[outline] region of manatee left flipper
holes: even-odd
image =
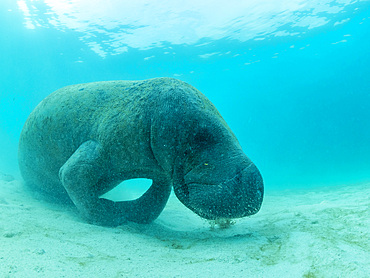
[[[69,196],[83,217],[94,223],[105,225],[118,225],[126,220],[122,217],[120,218],[114,208],[114,202],[109,200],[99,199],[99,192],[96,187],[98,186],[99,181],[101,181],[105,174],[102,162],[103,160],[103,149],[98,142],[90,140],[82,144],[73,154],[60,169],[59,174],[60,181],[61,181]]]
[[[171,191],[171,182],[165,177],[157,177],[153,179],[153,183],[149,190],[142,196],[136,200],[130,201],[115,202],[105,199],[99,197],[106,188],[111,189],[118,183],[110,181],[107,177],[108,173],[105,165],[106,161],[102,147],[98,142],[90,140],[84,143],[80,146],[60,169],[59,174],[60,179],[71,199],[81,214],[89,221],[95,224],[110,226],[116,226],[128,221],[126,220],[141,223],[148,223],[156,219],[163,209],[167,201]]]

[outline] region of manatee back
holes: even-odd
[[[132,101],[132,97],[125,93],[128,87],[132,86],[133,81],[109,81],[107,82],[98,82],[83,84],[73,85],[62,88],[49,95],[35,108],[29,116],[22,130],[19,143],[19,165],[22,176],[26,183],[52,194],[66,194],[59,180],[58,173],[60,168],[81,144],[91,138],[96,136],[94,133],[102,118],[101,114],[104,109],[106,110],[110,107],[122,110],[125,104]]]

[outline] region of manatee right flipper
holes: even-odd
[[[90,140],[84,143],[80,146],[60,169],[59,174],[60,179],[71,199],[81,214],[89,221],[95,224],[110,226],[117,226],[127,221],[131,221],[139,223],[149,223],[158,217],[165,205],[169,197],[171,190],[171,184],[169,179],[163,177],[153,179],[153,184],[146,193],[138,199],[131,201],[114,202],[110,200],[99,198],[102,192],[109,190],[115,186],[118,182],[109,181],[108,172],[106,168],[103,148],[98,142]]]

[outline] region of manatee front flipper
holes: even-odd
[[[81,214],[89,221],[95,224],[110,226],[117,226],[127,221],[131,221],[139,223],[149,223],[158,217],[167,202],[171,189],[171,184],[169,180],[165,178],[155,178],[151,187],[145,194],[136,200],[130,201],[115,202],[105,199],[99,197],[102,193],[114,187],[118,183],[107,177],[109,171],[106,167],[106,161],[102,147],[98,142],[90,140],[82,144],[73,154],[61,168],[59,172],[60,179],[71,199]]]

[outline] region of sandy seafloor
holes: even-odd
[[[259,213],[251,217],[238,220],[231,227],[224,229],[217,227],[212,228],[208,222],[201,219],[182,205],[175,197],[171,196],[166,208],[158,219],[150,225],[127,224],[116,228],[101,227],[88,224],[81,219],[74,208],[67,208],[38,199],[30,195],[20,181],[4,175],[0,175],[0,228],[0,277],[370,277],[370,183],[348,186],[272,191],[266,191],[263,207]]]

